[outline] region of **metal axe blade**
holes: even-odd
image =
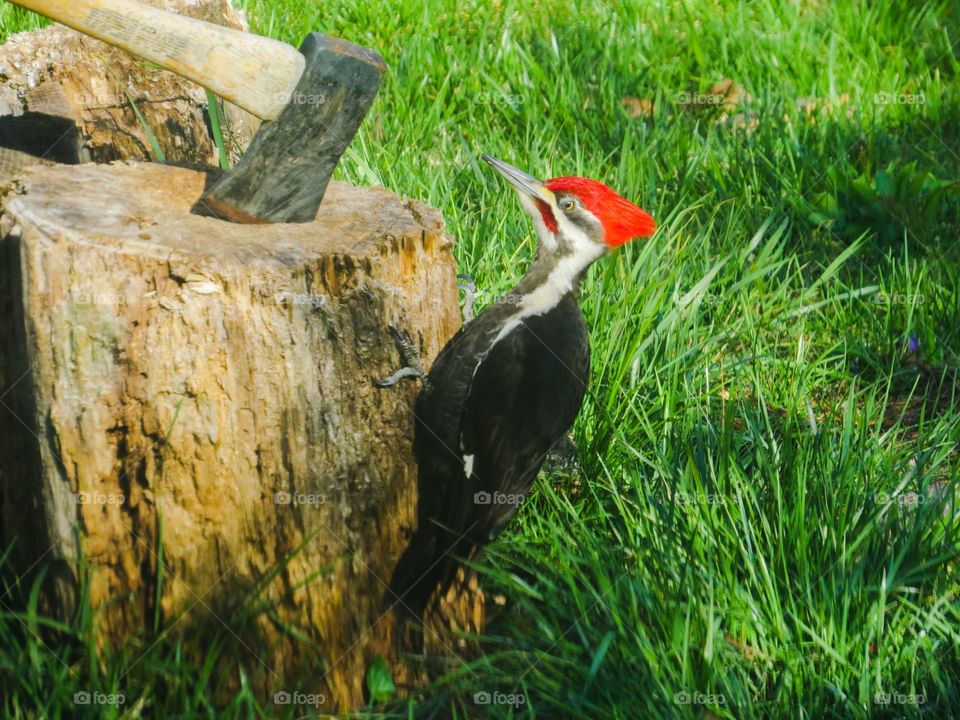
[[[241,161],[214,184],[194,206],[195,212],[239,222],[306,222],[314,219],[333,170],[357,130],[376,95],[386,67],[378,53],[332,37],[311,33],[298,51],[281,42],[194,19],[131,0],[11,0],[15,3],[146,59],[194,81],[265,120]]]
[[[314,219],[328,183],[340,158],[350,143],[377,94],[386,66],[377,52],[319,33],[310,33],[299,49],[306,59],[305,70],[287,104],[275,121],[263,125],[236,166],[221,177],[195,204],[193,212],[243,223],[286,222],[308,222]]]

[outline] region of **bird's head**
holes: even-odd
[[[536,226],[541,254],[565,256],[572,254],[599,256],[633,239],[651,236],[657,227],[653,218],[639,207],[601,183],[591,179],[579,177],[558,177],[544,182],[486,153],[482,158],[509,181],[518,193],[520,201]]]

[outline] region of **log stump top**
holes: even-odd
[[[332,180],[314,223],[243,225],[191,214],[190,207],[202,193],[209,176],[194,170],[151,163],[119,162],[107,166],[88,164],[68,167],[33,167],[15,182],[4,203],[17,218],[36,220],[52,235],[77,239],[126,252],[168,255],[170,251],[194,255],[216,255],[225,262],[300,262],[312,257],[335,255],[366,256],[383,252],[400,238],[437,235],[445,248],[453,243],[444,233],[440,212],[419,201],[402,199],[384,188],[356,187]]]

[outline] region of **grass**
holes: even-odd
[[[958,7],[954,2],[733,2],[626,3],[614,11],[596,2],[496,3],[245,0],[255,30],[294,43],[316,28],[378,49],[391,67],[377,104],[337,171],[350,183],[382,185],[440,207],[455,238],[459,269],[475,277],[483,304],[517,281],[534,249],[531,228],[504,183],[477,160],[486,151],[542,176],[577,173],[602,180],[650,210],[662,228],[651,241],[631,245],[594,267],[582,291],[594,350],[591,387],[575,431],[582,471],[578,477],[544,475],[516,521],[490,549],[480,569],[485,587],[509,600],[493,619],[483,642],[486,655],[448,673],[419,698],[378,711],[400,717],[626,718],[949,717],[960,704],[959,524],[956,512],[960,418],[956,404],[960,343],[960,116]],[[211,671],[227,643],[214,643],[205,665],[185,660],[176,641],[161,643],[131,667],[143,648],[127,648],[96,662],[88,617],[61,629],[70,641],[48,649],[25,626],[51,625],[31,608],[29,588],[11,588],[24,610],[0,612],[0,701],[5,717],[74,716],[73,693],[86,687],[127,694],[115,716],[272,717],[279,708],[261,704],[245,686],[222,701],[223,680]],[[740,100],[725,110],[714,85],[729,78],[741,89]],[[2,33],[34,21],[8,5],[0,9]],[[500,703],[476,704],[477,692],[498,693]]]

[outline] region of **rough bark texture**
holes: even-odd
[[[188,213],[208,180],[203,173],[151,163],[32,167],[10,187],[0,204],[0,451],[0,508],[5,539],[19,538],[26,562],[54,563],[54,608],[68,613],[75,601],[78,557],[87,563],[100,640],[115,645],[154,627],[175,625],[198,640],[225,624],[243,640],[249,667],[265,690],[325,694],[324,711],[361,704],[365,668],[378,653],[396,663],[391,615],[384,616],[386,584],[415,523],[416,470],[411,448],[415,382],[380,391],[370,380],[390,374],[400,362],[386,326],[405,328],[418,340],[427,364],[460,323],[449,239],[435,210],[382,189],[354,188],[333,181],[315,223],[241,226]],[[482,596],[446,602],[447,624],[476,629],[482,619]],[[303,644],[281,628],[295,627],[310,640]]]
[[[168,160],[209,166],[218,164],[217,151],[208,126],[206,93],[201,87],[170,72],[157,69],[118,49],[59,25],[52,25],[36,31],[12,35],[0,48],[0,185],[14,177],[21,168],[43,160],[70,164],[128,159],[150,160],[152,151],[149,138],[131,103],[131,97]],[[246,31],[246,20],[242,13],[234,10],[228,0],[153,0],[150,4]],[[225,141],[235,160],[250,141],[260,122],[239,108],[226,103]]]

